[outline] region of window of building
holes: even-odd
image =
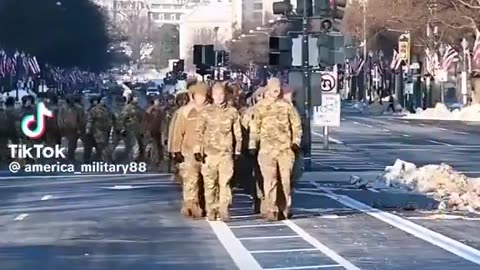
[[[176,20],[180,20],[181,19],[181,15],[182,14],[178,13],[176,15]]]
[[[262,3],[254,3],[254,9],[257,10],[262,10],[263,8],[263,7]]]
[[[164,19],[164,15],[165,14],[161,13],[157,15],[159,15],[158,18],[159,16],[158,20],[163,21]]]
[[[161,14],[157,13],[152,13],[152,16],[153,20],[159,20],[160,15],[159,17],[159,15]]]
[[[161,8],[161,4],[152,4],[151,6],[153,9],[160,8]]]
[[[255,20],[259,20],[261,21],[263,17],[263,13],[261,12],[255,12],[253,13],[253,17]]]
[[[176,16],[175,15],[177,14],[170,14],[170,19],[171,21],[175,21],[176,20]]]

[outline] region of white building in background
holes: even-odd
[[[224,1],[224,2],[205,3],[197,6],[182,18],[180,26],[180,59],[185,59],[185,67],[188,71],[193,69],[193,45],[198,44],[204,45],[211,44],[215,45],[215,50],[221,50],[226,48],[226,44],[233,38],[234,25],[239,23],[235,21],[237,18],[234,13],[234,9],[231,2]]]

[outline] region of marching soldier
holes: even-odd
[[[161,106],[161,102],[160,98],[154,100],[154,102],[146,111],[146,131],[152,144],[153,148],[153,154],[151,158],[150,162],[154,167],[158,167],[162,161],[164,153],[163,146],[163,125],[166,117],[165,112],[165,108]]]
[[[59,129],[62,137],[66,137],[67,141],[67,159],[70,161],[75,161],[75,152],[77,148],[78,143],[78,139],[82,137],[84,132],[84,111],[77,102],[77,105],[74,98],[70,96],[66,98],[66,104],[59,109],[59,115],[57,119]]]
[[[192,94],[192,101],[182,107],[176,112],[176,116],[172,122],[169,139],[169,152],[173,153],[173,158],[179,165],[179,170],[183,187],[183,199],[182,214],[188,217],[201,218],[203,215],[203,210],[201,206],[202,202],[202,197],[200,196],[201,166],[202,163],[196,160],[194,154],[194,148],[198,143],[196,128],[199,116],[205,107],[207,98],[208,86],[204,83],[200,83],[191,86],[189,90]]]
[[[138,104],[138,97],[133,96],[130,101],[123,109],[120,118],[120,122],[122,126],[123,130],[121,132],[125,139],[125,149],[128,154],[128,158],[127,159],[129,162],[133,160],[136,161],[141,160],[144,156],[144,121],[144,112]]]
[[[272,78],[268,82],[265,98],[258,103],[255,109],[254,117],[250,125],[250,129],[249,148],[252,155],[256,155],[258,149],[258,160],[263,177],[264,183],[265,200],[264,201],[266,213],[264,217],[268,220],[272,221],[281,218],[280,213],[285,218],[291,218],[291,198],[290,185],[292,169],[296,153],[299,153],[302,131],[300,118],[298,112],[291,103],[281,98],[281,86],[280,81],[276,78]],[[277,168],[280,173],[280,178],[283,190],[285,205],[278,205],[277,196],[278,181]]]
[[[262,206],[266,205],[262,203],[264,199],[263,186],[263,179],[257,159],[257,156],[253,156],[253,157],[248,154],[248,146],[250,126],[251,122],[254,117],[256,105],[259,101],[263,99],[265,89],[263,87],[259,87],[251,97],[252,101],[251,106],[243,113],[241,122],[244,132],[244,140],[243,147],[244,155],[246,163],[245,167],[242,167],[242,171],[245,171],[243,178],[247,180],[245,188],[248,193],[253,197],[253,207],[255,213],[265,215],[265,212]],[[253,181],[251,181],[252,175],[253,177]]]
[[[232,197],[230,184],[233,174],[234,161],[241,153],[242,137],[240,119],[238,112],[234,107],[227,104],[225,86],[219,83],[215,83],[212,88],[212,97],[214,103],[207,106],[200,115],[197,128],[198,144],[194,155],[197,162],[203,162],[202,169],[202,174],[204,178],[205,197],[207,218],[213,221],[219,218],[224,221],[229,220],[229,208],[232,201]]]
[[[101,160],[108,161],[106,150],[108,146],[110,136],[110,132],[112,128],[114,120],[114,117],[107,107],[105,98],[98,98],[98,104],[89,111],[87,115],[86,132],[85,130],[86,136],[91,143],[85,146],[85,152],[88,151],[91,155],[92,148],[95,147],[95,160]],[[90,160],[85,160],[86,163],[90,162]]]

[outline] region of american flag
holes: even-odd
[[[458,53],[452,46],[448,45],[447,46],[445,52],[445,53],[442,57],[441,68],[444,70],[448,70],[454,59],[458,59],[459,55]]]
[[[350,66],[352,72],[351,73],[352,75],[357,76],[358,76],[363,68],[364,67],[365,61],[364,59],[358,56],[353,60],[353,61]]]
[[[426,62],[425,69],[427,73],[433,76],[435,75],[435,71],[439,68],[438,58],[438,54],[434,52],[433,52],[428,48],[426,48],[425,51]]]
[[[472,53],[472,61],[474,64],[477,70],[480,70],[480,34],[478,34],[475,41]]]
[[[31,73],[35,75],[40,73],[41,71],[40,67],[37,60],[35,56],[28,58],[29,69],[31,72]]]
[[[0,50],[0,77],[6,77],[6,70],[7,56],[5,52],[6,51]]]
[[[393,55],[392,60],[390,65],[390,69],[393,71],[396,71],[400,67],[401,61],[399,53],[394,49],[393,51]]]

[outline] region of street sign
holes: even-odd
[[[440,82],[447,82],[448,80],[448,72],[445,70],[439,69],[439,71],[438,69],[436,73],[435,80],[436,80]]]
[[[405,94],[408,95],[413,95],[414,91],[413,90],[413,83],[409,82],[411,83],[405,83]]]
[[[403,34],[399,37],[398,41],[399,51],[400,60],[406,61],[405,62],[406,64],[410,63],[410,34]]]
[[[337,73],[335,72],[322,72],[321,75],[321,80],[320,85],[322,92],[337,92]]]
[[[327,127],[340,127],[341,98],[339,94],[331,94],[324,93],[322,96],[322,106],[315,106],[313,109],[313,119],[314,125],[322,126]]]

